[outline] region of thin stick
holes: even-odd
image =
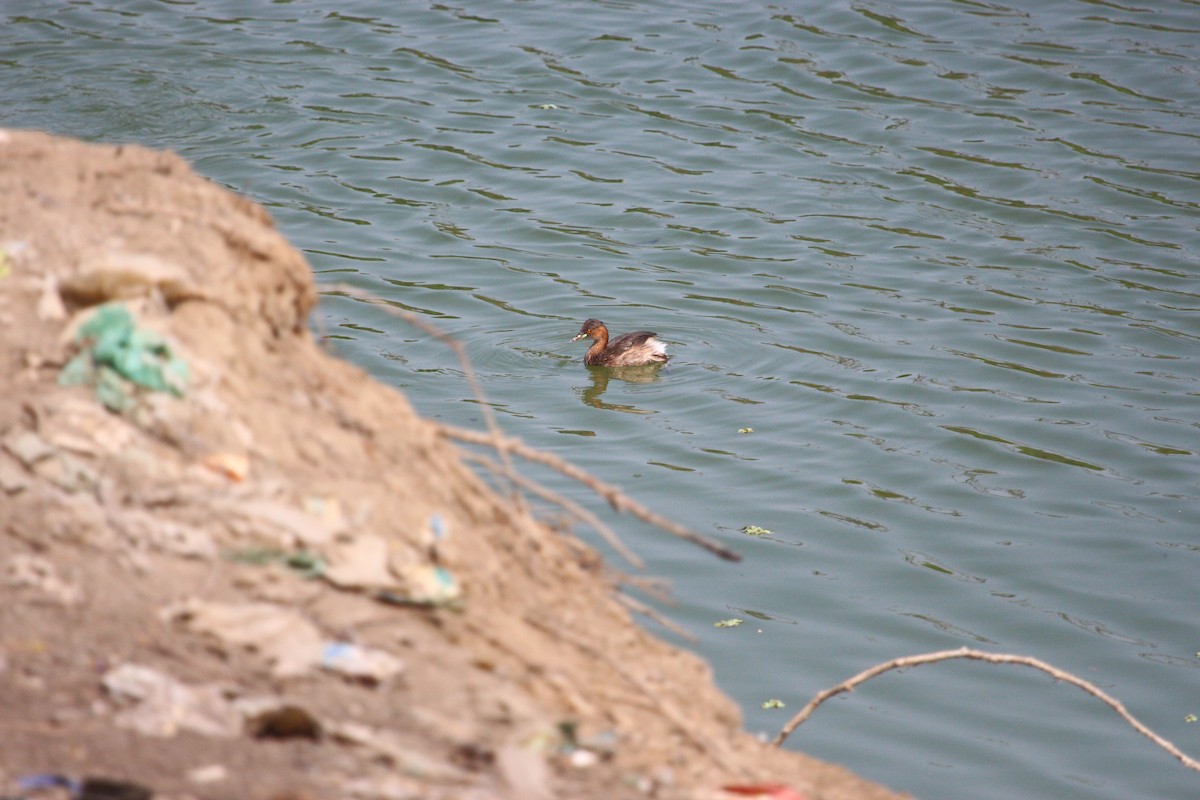
[[[464,348],[459,341],[417,315],[395,307],[383,299],[369,292],[347,284],[335,284],[325,288],[326,292],[342,292],[358,300],[374,305],[439,340],[453,351],[462,368],[472,394],[480,407],[486,426],[494,441],[495,448],[504,467],[505,475],[511,483],[510,490],[515,500],[520,497],[514,488],[517,482],[509,454],[503,444],[503,437],[500,429]]]
[[[1031,657],[1018,655],[992,653],[964,648],[898,658],[872,667],[842,683],[819,693],[783,727],[771,744],[778,746],[825,701],[839,694],[852,691],[860,684],[887,671],[953,659],[970,659],[996,664],[1015,664],[1027,666],[1043,671],[1058,680],[1072,684],[1106,703],[1137,731],[1165,750],[1191,769],[1200,771],[1200,763],[1183,753],[1172,743],[1154,732],[1131,715],[1122,703],[1109,695],[1090,682]]]
[[[587,486],[608,501],[615,510],[626,512],[673,535],[698,545],[724,559],[737,562],[741,560],[741,556],[712,539],[693,532],[637,503],[618,489],[595,478],[588,473],[553,454],[528,447],[515,437],[490,436],[474,431],[440,423],[439,428],[448,437],[471,443],[502,448],[527,460],[548,466]]]
[[[633,587],[661,603],[673,606],[677,605],[677,601],[672,595],[670,582],[664,578],[653,576],[635,576],[617,571],[614,578],[614,582],[619,585]]]
[[[642,559],[626,546],[612,530],[593,514],[575,502],[558,494],[515,472],[508,476],[514,478],[519,486],[541,498],[561,507],[574,517],[595,529],[607,542],[615,550],[637,569],[643,569],[645,565]],[[464,453],[464,457],[493,471],[499,472],[502,468],[497,463],[483,456],[472,453]]]
[[[697,642],[699,638],[678,624],[660,614],[652,608],[627,594],[622,592],[616,594],[616,598],[630,610],[643,615],[656,622],[672,632],[690,642]]]

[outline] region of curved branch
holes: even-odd
[[[1164,749],[1190,769],[1200,771],[1200,763],[1183,753],[1172,743],[1154,732],[1130,714],[1121,702],[1112,697],[1093,684],[1068,672],[1061,670],[1035,658],[1026,656],[985,652],[964,648],[903,657],[876,665],[841,683],[819,693],[783,727],[771,744],[778,746],[825,701],[839,694],[853,691],[858,685],[887,671],[953,659],[977,660],[995,664],[1016,664],[1035,668],[1058,680],[1072,684],[1106,703],[1137,731]]]

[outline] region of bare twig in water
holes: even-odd
[[[1200,771],[1200,763],[1185,754],[1169,741],[1155,733],[1129,713],[1122,703],[1087,681],[1032,657],[1017,655],[984,652],[965,648],[897,658],[874,666],[843,682],[819,693],[783,727],[772,743],[778,746],[825,701],[839,694],[853,691],[858,685],[887,671],[954,659],[971,659],[996,664],[1016,664],[1031,667],[1046,673],[1056,679],[1076,686],[1107,704],[1137,731],[1164,749],[1190,769]]]
[[[741,561],[741,556],[717,542],[694,532],[646,508],[616,488],[595,478],[588,473],[553,454],[528,447],[515,437],[491,436],[471,430],[443,424],[439,429],[448,437],[474,444],[492,446],[510,452],[530,461],[548,466],[587,486],[606,500],[617,511],[624,511],[673,535],[696,544],[725,559],[732,561]]]
[[[505,476],[510,482],[511,494],[515,501],[520,502],[520,495],[516,490],[517,480],[509,454],[503,445],[502,433],[463,346],[454,338],[415,314],[395,307],[383,299],[367,291],[345,284],[335,284],[327,287],[326,291],[341,292],[353,298],[375,306],[415,327],[440,341],[453,351],[462,369],[473,396],[480,407],[486,426],[494,441],[494,446],[504,468]]]
[[[616,594],[616,599],[632,611],[644,615],[687,641],[697,642],[698,638],[681,626],[660,614],[650,607],[627,594],[622,592]]]
[[[517,485],[533,494],[561,507],[577,519],[593,528],[620,554],[631,564],[638,569],[644,568],[644,561],[628,548],[612,530],[593,514],[573,501],[560,495],[517,473],[512,473],[507,476],[515,480]],[[488,458],[472,453],[464,453],[466,458],[492,471],[501,472],[500,465]]]
[[[671,591],[671,584],[667,579],[657,576],[638,576],[617,572],[614,579],[615,583],[622,586],[628,586],[636,589],[664,605],[675,606],[677,602]]]

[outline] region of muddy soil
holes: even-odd
[[[176,156],[135,147],[97,146],[31,132],[0,131],[0,652],[0,796],[137,798],[139,786],[165,798],[735,798],[724,786],[770,784],[761,796],[880,800],[897,796],[836,766],[769,748],[742,731],[738,711],[714,686],[704,662],[657,639],[631,620],[609,567],[568,533],[547,526],[478,479],[437,425],[418,416],[401,394],[322,350],[308,330],[317,294],[305,259],[278,234],[265,210],[197,176]],[[39,773],[133,783],[30,790],[17,781]],[[129,314],[122,321],[98,317],[97,309],[118,301]]]

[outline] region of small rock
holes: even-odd
[[[544,755],[540,752],[523,747],[508,746],[499,749],[496,754],[497,767],[506,784],[512,789],[515,796],[532,800],[549,800],[552,796],[550,785],[550,772]]]
[[[228,778],[228,770],[223,764],[212,764],[202,767],[198,767],[188,771],[186,775],[189,782],[200,784],[209,784],[223,781]]]
[[[131,446],[135,433],[127,421],[109,412],[90,398],[66,397],[47,407],[48,421],[39,428],[47,442],[57,448],[92,457],[110,456],[126,450]]]
[[[404,744],[393,733],[352,722],[340,722],[329,725],[329,734],[337,741],[362,747],[389,761],[398,769],[413,775],[433,781],[463,782],[466,774],[450,764],[426,757]]]
[[[77,708],[62,708],[51,712],[50,719],[53,724],[60,727],[71,726],[78,724],[87,718],[88,712],[83,709]]]
[[[358,798],[367,798],[371,800],[408,800],[426,796],[427,789],[416,782],[396,775],[385,775],[377,777],[360,777],[343,781],[339,783],[347,797]]]
[[[66,494],[46,507],[41,521],[42,529],[47,536],[71,543],[84,543],[103,548],[115,544],[117,537],[108,525],[105,510],[98,501],[95,495],[90,493]]]
[[[32,481],[25,472],[5,458],[0,460],[0,490],[8,494],[14,494],[28,488]]]
[[[258,701],[244,701],[238,706],[244,717],[246,731],[251,737],[263,739],[288,739],[301,738],[319,740],[323,734],[323,728],[319,720],[306,709],[296,704],[288,703],[272,698],[266,698]]]
[[[272,666],[273,673],[279,678],[303,674],[321,663],[324,649],[321,635],[317,627],[297,610],[267,603],[227,604],[193,601],[166,609],[163,613],[169,619],[180,619],[195,631],[208,634],[228,644],[248,647],[261,653]]]
[[[263,500],[250,500],[227,506],[226,516],[243,523],[242,527],[247,528],[247,534],[255,538],[277,541],[286,546],[322,547],[332,541],[338,530],[324,521],[293,507],[278,502]]]
[[[35,587],[61,604],[69,606],[78,604],[82,598],[83,592],[79,586],[71,584],[59,577],[53,564],[41,557],[28,554],[18,554],[9,561],[6,573],[6,583],[11,586],[22,587]]]
[[[215,737],[233,737],[241,731],[242,718],[226,699],[224,688],[213,684],[191,687],[157,670],[138,664],[124,663],[108,671],[103,678],[103,686],[115,698],[133,706],[117,714],[113,721],[120,727],[128,728],[149,736],[169,738],[184,730]]]
[[[6,450],[28,468],[32,468],[36,463],[55,454],[55,449],[39,436],[31,431],[20,430],[14,431],[4,438],[3,445]]]
[[[35,473],[67,492],[72,493],[89,493],[95,490],[99,481],[98,475],[90,466],[80,459],[67,453],[56,452],[52,457],[39,460],[32,468]]]
[[[163,551],[186,557],[208,560],[214,559],[217,554],[217,547],[211,535],[202,529],[158,517],[143,511],[129,511],[119,516],[115,521],[123,534],[131,543],[143,546],[150,546]]]
[[[50,273],[44,276],[41,294],[37,306],[37,313],[40,319],[47,321],[59,321],[66,318],[67,312],[59,291],[58,279]]]
[[[329,556],[329,566],[324,575],[328,581],[338,587],[359,589],[368,588],[375,589],[398,588],[398,581],[388,568],[389,550],[387,540],[377,535],[364,534],[356,537],[350,542],[344,543],[332,549]]]

